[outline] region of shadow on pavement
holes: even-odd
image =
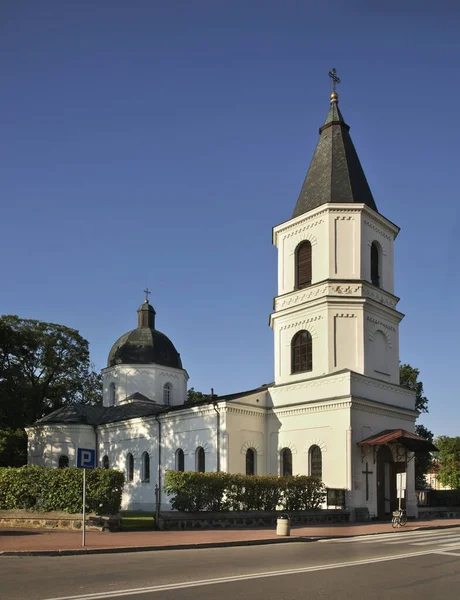
[[[40,531],[26,531],[10,530],[0,529],[0,536],[11,536],[9,537],[17,536],[38,535],[42,534],[41,533]]]

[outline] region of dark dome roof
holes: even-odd
[[[108,359],[108,368],[119,364],[156,364],[168,367],[181,369],[182,367],[180,356],[173,344],[166,335],[155,329],[155,309],[146,301],[137,309],[138,317],[138,327],[120,337],[112,347]]]
[[[112,347],[108,359],[108,367],[114,366],[118,364],[156,364],[168,367],[181,369],[182,367],[180,356],[173,344],[166,335],[155,329],[148,327],[139,327],[120,337]]]

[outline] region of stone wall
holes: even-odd
[[[280,514],[290,514],[291,526],[313,524],[348,522],[350,514],[348,510],[321,510],[319,511],[299,511],[286,513],[257,511],[239,512],[209,512],[183,513],[176,511],[162,512],[160,518],[160,529],[167,530],[201,529],[274,527]]]
[[[71,514],[63,512],[52,512],[42,513],[26,511],[10,511],[4,510],[0,512],[0,527],[40,528],[51,529],[65,529],[80,530],[82,527],[82,514]],[[100,516],[89,513],[86,517],[86,530],[113,531],[118,531],[121,526],[121,517],[118,515],[104,515]]]

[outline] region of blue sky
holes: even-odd
[[[223,394],[248,389],[273,380],[273,342],[268,320],[276,290],[276,252],[271,243],[271,227],[290,218],[328,108],[329,69],[335,66],[341,78],[339,102],[380,211],[402,228],[396,244],[396,294],[402,298],[398,308],[407,315],[401,325],[400,359],[419,368],[431,411],[421,421],[437,434],[460,435],[460,401],[457,381],[459,324],[458,179],[460,126],[456,107],[459,96],[460,7],[454,2],[405,2],[402,10],[394,1],[374,10],[366,2],[239,1],[69,0],[3,0],[0,15],[0,134],[2,287],[0,313],[61,323],[77,329],[89,341],[93,362],[102,368],[113,341],[136,325],[136,309],[143,299],[142,289],[149,285],[157,315],[157,327],[174,341],[195,389]]]

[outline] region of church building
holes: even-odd
[[[407,488],[404,500],[409,516],[417,516],[414,476],[414,451],[425,448],[422,439],[415,435],[415,393],[399,385],[399,324],[404,315],[397,310],[398,298],[394,293],[394,243],[400,228],[379,212],[339,107],[338,94],[333,91],[325,123],[320,127],[318,143],[291,218],[273,228],[273,243],[278,251],[278,290],[270,320],[274,341],[274,383],[228,396],[213,396],[203,402],[187,403],[187,372],[172,341],[157,329],[156,312],[147,299],[137,310],[137,327],[122,336],[112,345],[103,374],[103,406],[68,405],[42,418],[28,429],[28,464],[58,467],[76,466],[77,447],[96,449],[98,466],[123,470],[126,478],[122,508],[153,511],[157,484],[163,510],[171,508],[162,487],[167,469],[279,475],[304,474],[321,478],[328,489],[344,489],[347,509],[368,509],[371,515],[384,517],[397,507],[396,473],[407,472]]]

